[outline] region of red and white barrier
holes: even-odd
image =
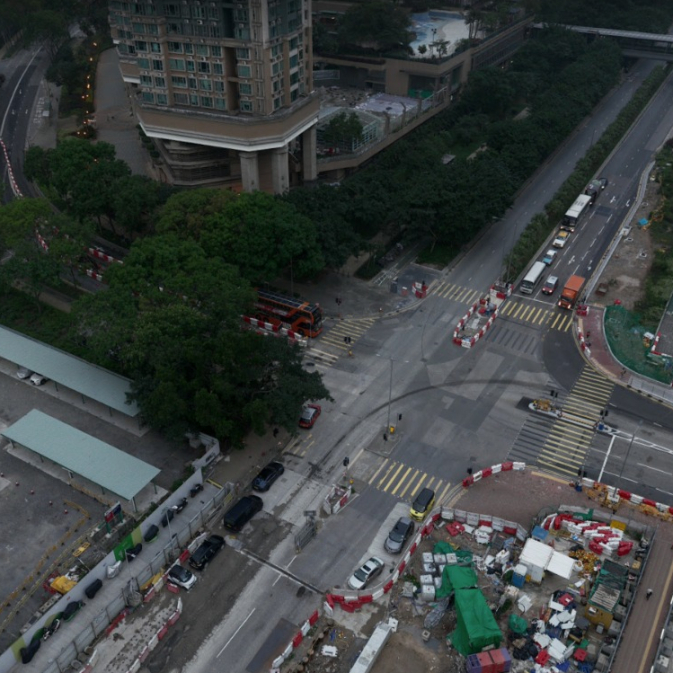
[[[302,625],[297,633],[283,651],[272,663],[272,669],[279,669],[284,662],[301,643],[312,627],[319,620],[319,612],[316,610]]]
[[[100,282],[104,281],[103,280],[103,276],[95,271],[95,270],[90,269],[86,269],[86,275]]]
[[[123,261],[106,254],[98,249],[91,247],[90,246],[87,250],[89,254],[90,254],[94,257],[102,260],[109,263],[116,263],[123,264]]]
[[[660,356],[664,355],[658,348],[659,342],[661,338],[661,334],[662,333],[658,332],[654,339],[653,344],[650,350],[652,354]]]
[[[468,349],[472,347],[486,334],[493,324],[499,313],[500,309],[505,301],[512,293],[512,284],[496,283],[490,287],[488,294],[483,297],[469,309],[467,313],[460,319],[453,333],[452,341],[455,344]],[[488,304],[496,306],[486,322],[482,324],[471,334],[460,336],[460,334],[464,329],[467,322],[477,310],[481,316],[486,314]]]
[[[481,480],[494,474],[513,470],[516,471],[524,471],[527,465],[523,462],[515,462],[507,461],[503,463],[494,465],[488,468],[485,468],[463,479],[462,484],[464,488],[466,488]]]
[[[15,178],[13,172],[7,149],[5,143],[0,138],[0,145],[2,148],[7,168],[7,171],[10,183],[11,188],[15,196],[20,198],[24,196],[23,195],[19,188]]]

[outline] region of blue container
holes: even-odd
[[[512,577],[512,583],[515,587],[520,588],[524,587],[525,581],[525,575],[517,574],[519,573],[514,573]]]

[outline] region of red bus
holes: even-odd
[[[292,330],[306,337],[316,337],[322,332],[322,311],[319,304],[312,304],[300,299],[295,299],[272,291],[257,289],[258,301],[254,304],[258,312],[257,317],[264,319],[272,324]]]

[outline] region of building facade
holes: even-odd
[[[110,24],[124,81],[134,87],[133,105],[142,130],[155,141],[161,156],[159,168],[165,181],[183,186],[229,186],[247,191],[262,190],[283,193],[293,185],[317,179],[315,143],[319,101],[312,88],[311,0],[110,0],[109,5]]]

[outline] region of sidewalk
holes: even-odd
[[[585,359],[598,370],[615,383],[634,390],[668,405],[673,405],[673,389],[663,384],[638,374],[624,367],[614,356],[607,341],[604,328],[604,308],[599,306],[591,306],[586,316],[577,318],[576,326],[578,331],[585,337],[586,348],[583,352]]]

